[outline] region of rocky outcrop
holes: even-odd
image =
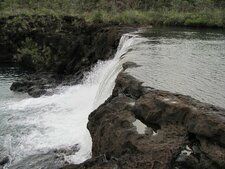
[[[20,79],[19,79],[12,84],[10,88],[10,90],[17,92],[26,92],[31,96],[37,98],[35,97],[39,97],[45,94],[51,94],[52,90],[50,89],[53,89],[63,82],[64,78],[65,80],[64,76],[55,74],[49,74],[45,72],[41,73],[39,73],[27,75],[25,75]]]
[[[87,24],[84,19],[76,17],[66,16],[57,17],[55,16],[38,16],[35,15],[31,16],[21,15],[19,16],[14,16],[0,19],[0,44],[1,56],[8,57],[8,60],[19,62],[22,66],[37,70],[38,71],[49,71],[64,74],[76,73],[82,68],[86,68],[101,59],[108,59],[116,49],[122,32],[118,27],[108,27],[108,25],[94,24]]]
[[[221,169],[225,168],[225,110],[208,104],[202,103],[188,96],[153,89],[149,87],[143,87],[141,82],[129,75],[122,72],[118,76],[112,96],[102,105],[89,116],[88,128],[91,134],[93,142],[92,157],[93,158],[80,165],[73,165],[65,166],[64,169],[77,169],[94,168],[98,169],[109,168],[118,168],[163,169]],[[48,89],[54,87],[63,82],[74,84],[78,82],[82,77],[83,72],[90,69],[90,67],[100,59],[108,59],[115,51],[122,31],[118,28],[99,25],[87,25],[81,18],[67,17],[58,18],[46,16],[22,16],[22,21],[18,23],[18,18],[14,17],[0,20],[1,37],[0,46],[3,55],[11,61],[15,60],[21,64],[37,71],[35,75],[25,77],[21,80],[16,82],[11,86],[11,90],[21,92],[27,92],[35,98],[48,93]],[[123,65],[124,69],[137,66],[131,62]],[[7,159],[2,159],[1,164],[7,163]]]
[[[102,23],[92,24],[86,23],[84,19],[76,17],[66,16],[37,16],[35,15],[31,16],[22,15],[18,16],[13,16],[6,18],[0,18],[0,48],[1,52],[0,57],[0,62],[17,62],[22,66],[33,70],[36,72],[34,76],[26,77],[22,77],[22,80],[16,82],[12,85],[11,90],[19,92],[27,92],[32,96],[38,97],[46,92],[46,85],[56,86],[59,83],[54,83],[64,75],[64,82],[68,75],[75,77],[74,81],[81,80],[84,72],[89,70],[98,60],[106,60],[113,56],[117,48],[121,34],[128,30],[127,28],[123,28],[101,24]],[[56,77],[56,79],[51,78],[49,79],[41,72],[47,72],[48,76]]]
[[[120,73],[116,81],[116,86],[111,97],[102,105],[96,110],[90,114],[89,118],[88,127],[93,141],[92,158],[81,165],[70,165],[63,168],[66,169],[83,169],[87,168],[100,169],[113,168],[124,169],[137,169],[135,168],[145,169],[219,169],[225,168],[225,110],[208,104],[202,103],[190,97],[172,93],[165,91],[156,90],[148,87],[143,87],[141,82],[126,73]]]

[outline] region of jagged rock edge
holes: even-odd
[[[224,158],[225,160],[225,110],[221,108],[205,103],[199,101],[188,96],[155,89],[150,87],[142,86],[142,82],[139,81],[127,73],[126,74],[125,69],[117,76],[116,83],[112,96],[107,99],[99,108],[92,112],[89,116],[88,128],[91,134],[93,142],[92,155],[92,159],[88,160],[84,163],[79,165],[71,165],[64,167],[64,169],[71,168],[116,168],[146,168],[175,169],[181,167],[185,169],[192,168],[216,168],[223,168],[225,165]],[[137,118],[151,129],[157,132],[156,136],[145,134],[138,134],[136,127],[132,124]],[[126,64],[126,70],[128,65],[134,64]]]

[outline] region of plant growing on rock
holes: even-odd
[[[36,69],[38,70],[43,68],[47,69],[52,62],[53,56],[50,47],[43,45],[43,47],[42,47],[35,42],[30,38],[26,38],[21,44],[21,47],[16,51],[18,52],[16,58],[18,62],[29,68]]]

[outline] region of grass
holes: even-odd
[[[157,25],[178,26],[183,26],[214,27],[221,27],[225,28],[225,12],[221,10],[216,10],[209,12],[205,11],[195,12],[189,12],[167,11],[145,11],[131,10],[127,10],[119,13],[108,12],[104,11],[94,11],[87,13],[83,13],[82,16],[89,22],[97,22],[95,21],[106,23],[114,23],[124,25]]]
[[[147,11],[135,10],[126,10],[118,12],[117,11],[95,10],[87,11],[89,12],[83,11],[79,11],[71,9],[67,10],[53,9],[41,8],[35,9],[25,8],[21,8],[11,9],[7,8],[0,11],[0,17],[5,17],[13,15],[13,16],[18,15],[45,15],[64,16],[64,15],[84,17],[88,23],[99,23],[127,25],[158,25],[181,26],[205,27],[216,27],[225,28],[225,11],[221,9],[217,9],[197,11],[187,12],[183,12],[172,10],[165,10],[157,11],[151,10]]]

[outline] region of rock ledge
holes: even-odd
[[[93,141],[92,158],[84,163],[79,165],[70,165],[63,168],[66,169],[84,169],[88,168],[99,169],[134,169],[136,168],[145,169],[220,169],[225,168],[225,110],[221,108],[201,102],[190,97],[182,95],[154,89],[147,87],[143,87],[141,82],[137,80],[133,77],[123,72],[121,72],[117,78],[115,87],[112,96],[102,105],[96,110],[90,114],[89,118],[88,127]],[[139,129],[142,129],[142,133],[140,133]]]

